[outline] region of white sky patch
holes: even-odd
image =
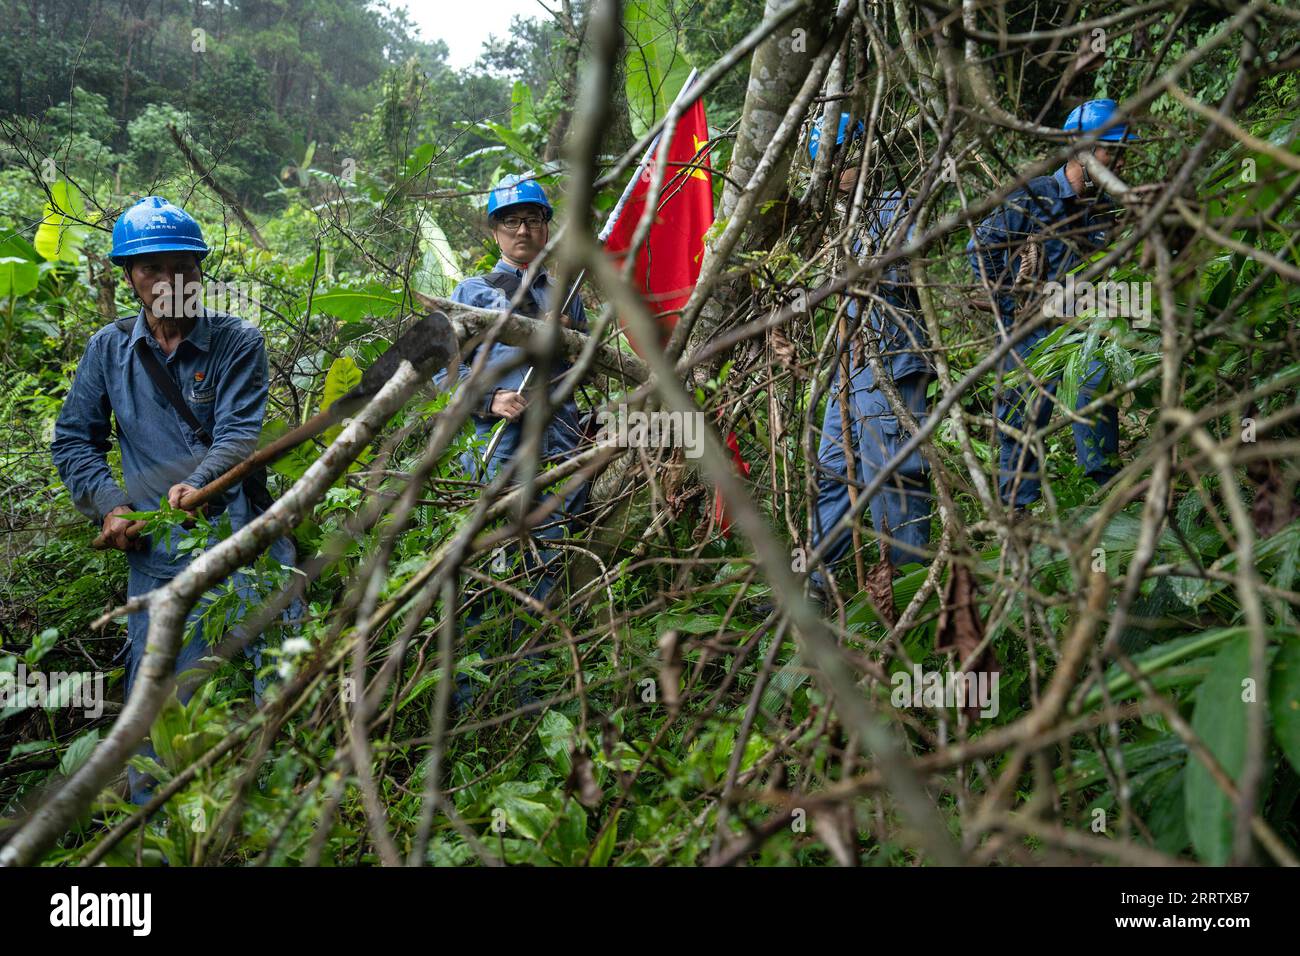
[[[412,22],[418,26],[422,40],[442,39],[450,49],[448,63],[457,70],[471,66],[480,54],[483,43],[492,35],[507,37],[512,17],[518,14],[527,18],[550,19],[538,0],[395,0],[393,7],[405,6]]]

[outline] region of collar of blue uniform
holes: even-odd
[[[209,320],[209,314],[206,310],[195,319],[195,325],[181,343],[189,343],[194,347],[203,352],[209,351],[211,344],[211,324]],[[157,344],[149,328],[144,316],[144,310],[142,306],[137,314],[136,322],[128,342],[128,348],[126,359],[128,361],[138,339],[147,338],[152,344]]]
[[[1059,191],[1060,198],[1065,199],[1071,199],[1078,198],[1066,175],[1066,165],[1062,165],[1053,175],[1053,179],[1057,182]]]
[[[492,271],[510,273],[522,279],[527,272],[527,268],[521,269],[515,267],[509,264],[504,258],[499,258]],[[549,274],[544,266],[539,269],[532,286],[544,286],[548,284],[549,280]]]

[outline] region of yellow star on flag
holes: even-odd
[[[692,178],[697,178],[707,181],[707,176],[702,166],[703,158],[699,153],[707,141],[702,141],[696,136],[692,134],[693,143],[696,157],[700,157],[695,162],[702,164],[697,166],[691,174]]]

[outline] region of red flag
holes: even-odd
[[[704,237],[713,222],[713,188],[707,153],[708,133],[703,102],[698,99],[679,120],[668,149],[668,166],[656,216],[636,256],[633,278],[651,312],[659,317],[660,335],[666,343],[697,281],[704,253]],[[605,241],[606,247],[622,265],[644,211],[659,151],[657,143],[618,211]],[[629,335],[631,345],[640,355],[642,350]]]
[[[728,434],[726,444],[731,453],[733,463],[741,476],[747,478],[751,471],[751,465],[744,460],[739,447],[738,435],[733,431]],[[714,521],[725,537],[731,538],[731,521],[724,504],[719,493],[715,492],[714,509]]]
[[[713,195],[711,171],[706,150],[708,133],[703,101],[697,100],[680,119],[668,148],[667,169],[656,216],[636,257],[633,278],[652,314],[657,315],[661,344],[666,344],[698,279],[704,253],[704,238],[713,222]],[[644,211],[658,156],[658,143],[620,206],[604,243],[622,266]],[[730,432],[726,440],[739,474],[747,477],[751,468],[741,455],[736,433]],[[715,493],[714,520],[726,537],[731,537],[730,521],[720,496]],[[629,342],[639,355],[644,352],[624,325]]]

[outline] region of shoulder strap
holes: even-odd
[[[136,339],[136,351],[141,363],[154,384],[190,428],[194,431],[201,442],[206,445],[212,445],[213,438],[199,421],[183,397],[177,384],[162,366],[144,338]]]
[[[493,270],[483,275],[483,280],[489,285],[511,296],[517,291],[522,281],[520,277],[511,272]]]
[[[484,281],[490,286],[502,292],[508,300],[513,300],[522,283],[522,279],[514,273],[494,270],[483,276]],[[523,300],[514,310],[516,314],[530,318],[536,318],[538,313],[537,304],[530,293]]]
[[[508,299],[513,300],[522,282],[521,278],[513,273],[493,270],[482,277],[487,284],[501,291]],[[526,296],[523,302],[514,310],[516,314],[531,318],[537,318],[539,310],[536,302],[531,295]],[[577,298],[575,295],[572,300],[568,302],[565,311],[571,319],[575,318],[574,313]]]
[[[197,419],[174,381],[158,361],[156,356],[143,338],[136,342],[137,353],[143,366],[153,382],[203,444],[212,445],[213,438]],[[251,471],[243,480],[242,486],[248,500],[259,513],[264,512],[274,502],[267,487],[267,478],[265,466]],[[127,315],[113,324],[127,336],[133,331],[136,317]]]

